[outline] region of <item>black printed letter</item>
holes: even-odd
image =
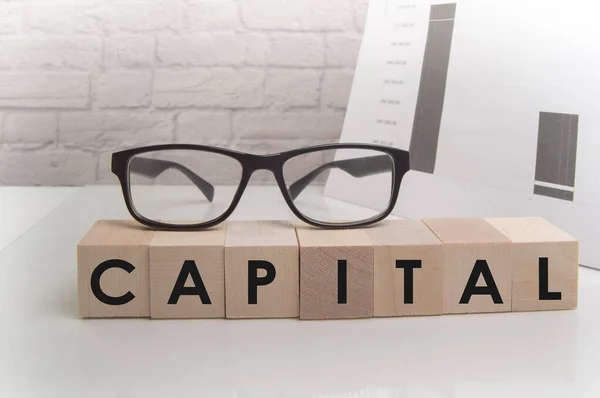
[[[491,295],[494,303],[497,304],[502,304],[503,302],[492,275],[486,260],[477,260],[468,281],[462,296],[460,300],[460,304],[468,304],[472,295]],[[480,275],[482,275],[486,284],[486,286],[477,287],[476,285]]]
[[[274,265],[268,261],[260,260],[248,260],[248,304],[257,304],[258,286],[262,286],[270,284],[275,279],[276,273]],[[257,274],[258,269],[263,269],[267,272],[264,277],[259,278]]]
[[[167,304],[177,304],[180,296],[185,295],[196,295],[200,297],[202,304],[211,304],[211,301],[194,260],[186,260],[183,264]],[[188,276],[191,276],[194,286],[190,287],[185,286]]]
[[[347,260],[338,260],[338,304],[347,304]]]
[[[561,292],[548,292],[548,283],[549,277],[548,272],[548,258],[543,258],[539,258],[539,300],[561,300],[562,296]]]
[[[129,291],[123,295],[118,297],[110,296],[103,292],[100,285],[100,278],[104,272],[111,268],[119,268],[129,273],[131,273],[135,268],[131,263],[118,259],[112,259],[103,262],[96,267],[92,273],[90,283],[92,292],[97,299],[105,304],[116,306],[126,304],[135,298],[134,294]]]
[[[404,304],[413,304],[413,294],[414,278],[414,274],[413,270],[416,268],[421,268],[421,260],[396,260],[396,268],[404,268]]]

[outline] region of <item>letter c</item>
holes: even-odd
[[[103,262],[96,267],[92,273],[90,282],[92,291],[95,297],[104,304],[117,306],[126,304],[135,298],[135,295],[129,291],[121,296],[115,297],[107,295],[102,289],[100,285],[100,278],[104,272],[111,268],[119,268],[129,273],[135,270],[135,267],[130,263],[126,261],[118,259],[111,259]]]

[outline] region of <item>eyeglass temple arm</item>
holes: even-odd
[[[197,188],[203,193],[211,203],[213,199],[215,189],[213,185],[199,176],[188,168],[176,162],[164,160],[140,157],[134,157],[129,164],[129,170],[134,173],[142,175],[146,177],[153,178],[170,169],[174,169],[179,171],[192,181]]]
[[[293,200],[315,179],[323,172],[329,169],[339,169],[357,178],[373,175],[393,170],[393,162],[389,155],[379,155],[373,156],[335,161],[324,164],[310,172],[290,185],[288,190],[290,195]]]

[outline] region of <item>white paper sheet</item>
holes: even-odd
[[[539,215],[547,218],[580,240],[580,263],[600,269],[600,251],[596,247],[596,233],[600,220],[600,72],[600,3],[586,0],[460,0],[448,2],[433,1],[371,0],[364,36],[341,141],[375,143],[411,150],[411,166],[419,171],[410,171],[404,179],[395,213],[406,217],[509,216]],[[332,178],[327,182],[326,193],[332,196],[368,206],[368,188],[363,198],[344,191],[344,187]]]

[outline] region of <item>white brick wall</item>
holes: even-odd
[[[309,145],[336,141],[340,133],[360,43],[368,0],[30,0],[0,2],[0,185],[77,185],[116,182],[109,170],[110,152],[124,148],[159,143],[205,143],[258,153],[268,153]],[[260,174],[255,179],[273,178],[266,174]]]
[[[124,108],[147,107],[150,105],[150,97],[152,89],[153,77],[152,71],[138,70],[132,71],[111,71],[104,73],[99,76],[96,90],[96,104],[101,108]]]

